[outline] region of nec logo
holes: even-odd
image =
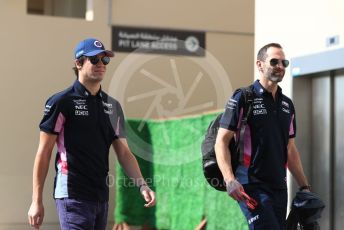
[[[80,116],[87,116],[89,115],[89,111],[88,110],[87,105],[82,104],[80,105],[75,105],[75,115]]]
[[[87,105],[75,105],[75,109],[82,110],[87,110]]]
[[[265,105],[263,104],[257,104],[252,107],[255,109],[265,109]]]

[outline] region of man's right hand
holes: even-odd
[[[42,224],[44,216],[44,207],[42,203],[32,202],[32,203],[28,212],[28,219],[30,226],[36,228],[34,229],[39,229],[39,228]]]
[[[155,205],[156,201],[155,195],[154,191],[153,191],[145,184],[140,186],[140,192],[143,197],[147,203],[143,206],[146,207],[153,207]]]
[[[242,185],[235,179],[228,182],[226,182],[226,188],[228,195],[232,197],[234,199],[238,201],[242,201],[244,198],[242,194],[243,191],[244,193],[244,189]]]

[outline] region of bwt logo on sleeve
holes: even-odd
[[[248,223],[251,224],[255,221],[259,219],[259,215],[257,215],[253,217],[248,220]]]
[[[45,107],[44,111],[44,115],[47,115],[50,111],[52,106],[47,104]]]

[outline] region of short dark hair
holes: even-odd
[[[82,56],[78,58],[77,60],[82,66],[86,58],[85,56]],[[76,66],[75,66],[72,68],[77,78],[78,78],[78,70]]]
[[[266,57],[267,57],[266,53],[267,53],[268,48],[273,47],[282,49],[282,46],[278,43],[270,43],[262,47],[259,51],[257,55],[257,60],[264,61],[265,61]]]

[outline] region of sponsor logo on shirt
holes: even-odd
[[[256,115],[254,116],[258,115],[262,115],[267,114],[267,110],[265,109],[255,109],[257,110],[253,110],[253,115]]]
[[[234,110],[236,109],[237,105],[237,101],[233,99],[230,99],[227,103],[226,107],[229,109]]]
[[[80,116],[88,116],[89,114],[88,108],[86,104],[86,100],[84,99],[80,99],[76,100],[73,100],[74,104],[75,111],[75,115]]]
[[[282,111],[286,113],[290,114],[290,110],[288,109],[282,108]]]
[[[45,107],[44,111],[44,115],[47,115],[50,111],[52,106],[47,104]]]
[[[289,103],[288,103],[284,101],[282,101],[282,105],[288,108],[289,108]]]
[[[255,104],[258,103],[262,103],[263,99],[261,98],[254,98],[254,102]]]
[[[252,106],[254,107],[252,108],[257,109],[265,109],[265,105],[263,104],[256,104]]]
[[[259,215],[257,215],[253,217],[248,220],[248,223],[251,224],[255,221],[259,219]]]
[[[103,102],[104,109],[104,113],[109,114],[109,115],[113,114],[113,105],[111,103],[107,103],[103,101],[102,104]]]
[[[282,111],[286,113],[290,114],[289,103],[288,103],[284,101],[282,101]]]
[[[85,105],[86,103],[86,99],[74,99],[73,101],[75,105]]]
[[[262,100],[261,98],[255,98],[253,104],[253,115],[262,115],[267,114],[267,111],[265,105]]]

